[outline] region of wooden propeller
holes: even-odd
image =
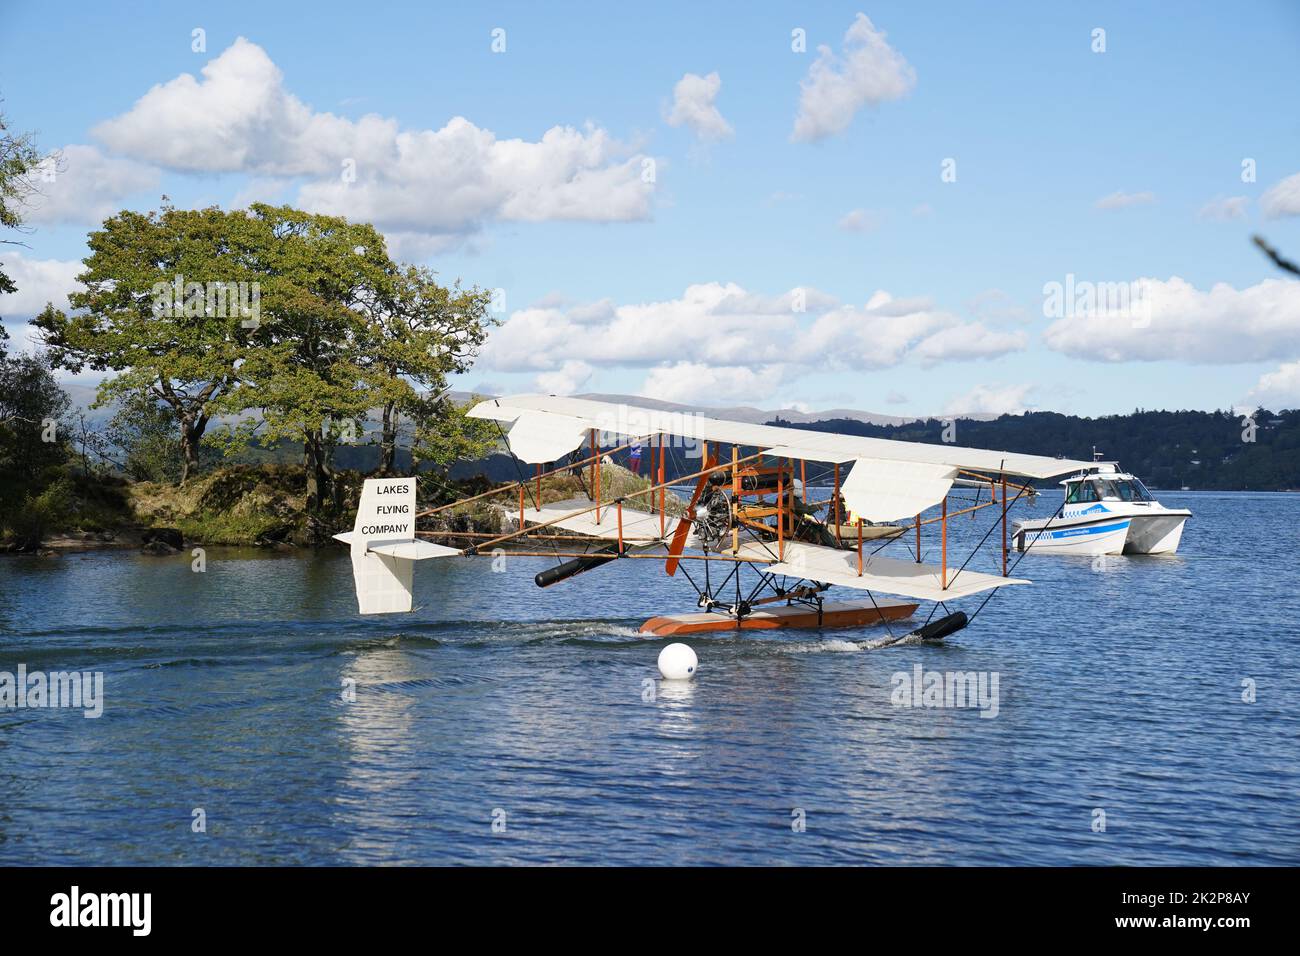
[[[689,503],[674,532],[666,565],[666,571],[669,576],[674,576],[680,562],[679,557],[684,550],[692,522],[694,509],[710,477],[708,470],[714,468],[717,463],[716,457],[711,453],[707,455],[704,467],[705,473],[700,475]]]

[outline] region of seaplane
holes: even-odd
[[[861,628],[910,619],[926,601],[933,605],[923,625],[898,637],[937,642],[965,627],[974,616],[949,605],[983,595],[976,614],[1000,588],[1031,583],[1009,575],[1007,513],[1034,493],[1031,481],[1079,471],[1087,462],[974,448],[907,442],[724,420],[680,412],[569,397],[518,395],[480,401],[468,415],[497,423],[503,447],[515,460],[519,480],[434,508],[418,510],[416,478],[378,478],[365,480],[353,529],[334,536],[349,546],[360,614],[411,612],[413,605],[413,568],[420,561],[492,557],[505,553],[551,558],[555,563],[534,575],[537,587],[552,587],[575,577],[639,560],[662,563],[665,575],[683,578],[696,592],[695,611],[652,617],[639,630],[648,637],[780,628]],[[441,512],[480,499],[496,499],[505,525],[497,532],[419,529]],[[602,494],[613,457],[634,447],[649,447],[650,483],[629,495]],[[996,519],[964,561],[949,552],[949,526],[954,517],[992,508]],[[1001,559],[997,574],[973,570],[967,565],[1000,526]],[[562,500],[543,500],[544,479],[557,475],[577,476],[582,494]],[[948,502],[953,487],[975,492],[972,505],[952,509]],[[923,562],[923,532],[940,559],[937,564]],[[848,600],[828,600],[832,587],[866,595]]]

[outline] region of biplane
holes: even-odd
[[[1007,514],[1013,504],[1035,493],[1027,479],[1048,479],[1086,467],[1085,462],[980,449],[880,439],[715,419],[687,413],[567,397],[519,395],[481,401],[468,415],[496,422],[503,445],[516,462],[518,480],[441,507],[417,511],[415,478],[367,479],[353,530],[334,536],[350,546],[360,614],[411,611],[413,568],[418,561],[493,556],[506,552],[554,559],[534,580],[542,588],[628,560],[660,561],[667,576],[681,576],[696,591],[696,611],[652,617],[640,630],[653,637],[745,629],[859,627],[912,618],[924,601],[933,605],[925,624],[909,634],[936,641],[967,625],[969,617],[949,603],[1030,581],[1009,576]],[[996,518],[975,551],[1001,526],[1001,573],[976,572],[949,554],[949,523],[955,516],[993,507]],[[496,496],[509,526],[497,533],[417,530],[417,521],[457,505]],[[634,447],[649,448],[650,482],[633,494],[605,498],[601,473],[613,457]],[[543,479],[553,475],[578,476],[584,493],[563,501],[543,501]],[[949,494],[954,487],[976,490],[975,504],[950,511]],[[939,564],[923,562],[922,531],[938,546]],[[866,595],[847,600],[827,600],[832,587]]]

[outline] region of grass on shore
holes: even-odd
[[[119,477],[69,473],[51,485],[29,511],[35,523],[27,537],[38,540],[60,534],[111,533],[119,536],[150,528],[176,528],[187,542],[218,545],[308,545],[326,540],[330,534],[351,527],[364,476],[354,472],[338,472],[338,513],[315,517],[307,512],[302,469],[288,464],[230,464],[195,475],[183,486],[151,481],[131,482]],[[506,491],[455,506],[421,522],[421,528],[500,533],[515,524],[510,519],[517,507],[517,492]],[[601,500],[609,503],[622,496],[628,507],[652,512],[658,509],[658,494],[646,493],[652,482],[612,463],[601,467]],[[586,499],[590,469],[584,469],[581,476],[563,473],[541,479],[541,498],[543,505],[577,498]],[[483,478],[449,484],[443,479],[425,475],[421,483],[421,508],[430,496],[472,496],[491,487]],[[670,492],[664,498],[669,514],[679,514],[684,504]],[[525,500],[532,507],[534,490],[530,481]]]
[[[285,465],[269,464],[228,466],[192,477],[183,487],[163,482],[137,482],[129,487],[131,507],[140,523],[154,527],[172,527],[180,530],[186,539],[208,544],[243,545],[301,540],[306,527],[305,496],[301,469]]]

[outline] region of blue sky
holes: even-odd
[[[0,307],[12,334],[39,302],[65,294],[90,227],[113,208],[155,208],[163,192],[181,206],[279,200],[377,222],[399,256],[504,294],[503,325],[462,385],[508,390],[627,392],[702,404],[858,408],[898,415],[1044,408],[1084,414],[1254,404],[1300,406],[1300,285],[1273,268],[1248,241],[1258,231],[1293,258],[1300,257],[1300,124],[1293,107],[1300,65],[1300,4],[1262,1],[1235,5],[1173,4],[661,4],[618,11],[605,5],[255,4],[66,4],[7,2],[0,6],[0,92],[12,128],[37,131],[43,149],[65,149],[65,165],[8,269],[27,286]],[[1045,283],[1083,282],[1143,284],[1140,312],[1043,315]],[[356,181],[342,184],[337,168],[355,158]],[[191,50],[193,29],[205,30],[206,50]],[[791,50],[794,29],[805,31],[806,52]],[[504,29],[505,51],[492,52],[496,28]]]

